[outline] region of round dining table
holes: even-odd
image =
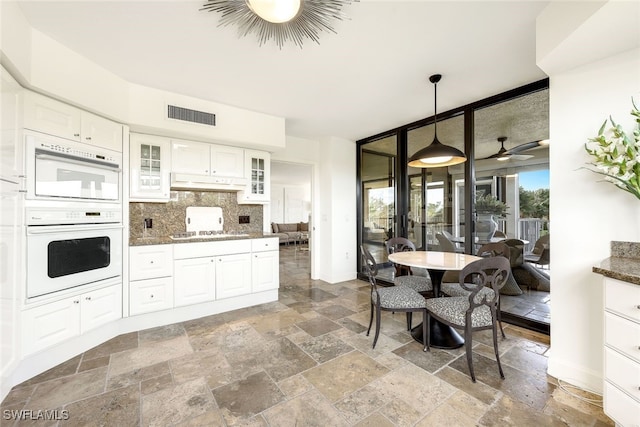
[[[426,269],[429,273],[433,288],[434,295],[439,298],[442,279],[445,271],[458,271],[463,269],[467,264],[483,258],[472,255],[448,252],[426,251],[406,251],[389,254],[388,259],[393,263],[407,266]],[[457,331],[453,328],[440,322],[435,319],[431,319],[430,326],[430,345],[436,348],[453,349],[460,347],[464,344],[464,340]],[[413,338],[417,341],[423,344],[422,339],[422,331],[423,323],[412,329],[411,333]]]

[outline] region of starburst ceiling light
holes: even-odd
[[[310,39],[319,44],[319,34],[324,31],[336,33],[331,24],[332,20],[342,20],[346,18],[341,9],[346,5],[360,0],[208,0],[200,10],[214,11],[222,14],[218,26],[238,25],[239,36],[243,37],[255,32],[261,46],[272,38],[280,49],[287,41],[292,41],[301,48],[305,39]]]

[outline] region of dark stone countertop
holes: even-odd
[[[268,238],[272,237],[277,238],[275,235],[266,233],[252,233],[254,234],[243,235],[212,238],[205,238],[178,239],[174,240],[168,236],[156,237],[151,237],[133,238],[129,240],[129,246],[161,245],[166,244],[180,244],[187,243],[210,242],[236,240],[255,239]]]
[[[600,265],[592,268],[593,272],[601,274],[605,276],[637,285],[640,285],[640,243],[632,242],[619,242],[611,241],[611,254],[612,256],[602,261]]]

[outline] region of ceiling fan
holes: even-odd
[[[525,151],[542,145],[542,141],[534,141],[522,144],[508,150],[504,146],[504,142],[509,138],[502,136],[496,139],[501,143],[501,147],[498,152],[484,159],[495,159],[500,161],[513,160],[525,160],[533,157],[533,155],[521,154],[520,153]]]

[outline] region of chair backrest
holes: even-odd
[[[385,245],[388,255],[396,252],[413,251],[417,250],[416,249],[415,244],[410,240],[406,238],[402,237],[395,237],[385,241]]]
[[[507,237],[505,233],[499,230],[496,230],[493,237],[500,238],[505,238]]]
[[[510,247],[503,242],[494,242],[485,244],[479,248],[477,252],[477,256],[483,257],[490,256],[501,256],[505,257],[509,259],[511,254]]]
[[[536,240],[532,253],[533,253],[537,255],[543,254],[542,253],[544,249],[549,247],[549,243],[550,239],[549,234],[542,236]]]
[[[495,256],[475,261],[469,264],[460,271],[459,278],[459,283],[462,288],[470,292],[469,299],[469,309],[466,313],[470,314],[476,306],[485,305],[492,307],[492,311],[496,307],[499,299],[499,292],[506,282],[509,276],[511,270],[509,260],[502,256]],[[492,297],[485,293],[481,298],[477,293],[485,286],[492,288],[494,291]]]
[[[455,252],[455,247],[452,241],[447,238],[446,236],[441,233],[436,233],[436,239],[438,240],[440,248],[442,252]]]
[[[362,260],[362,264],[369,278],[370,283],[372,286],[376,286],[376,281],[375,277],[377,276],[378,270],[377,264],[374,258],[369,251],[364,245],[360,245]]]
[[[518,239],[507,239],[501,242],[510,247],[510,252],[511,268],[521,266],[524,262],[523,250],[525,245],[523,241]]]

